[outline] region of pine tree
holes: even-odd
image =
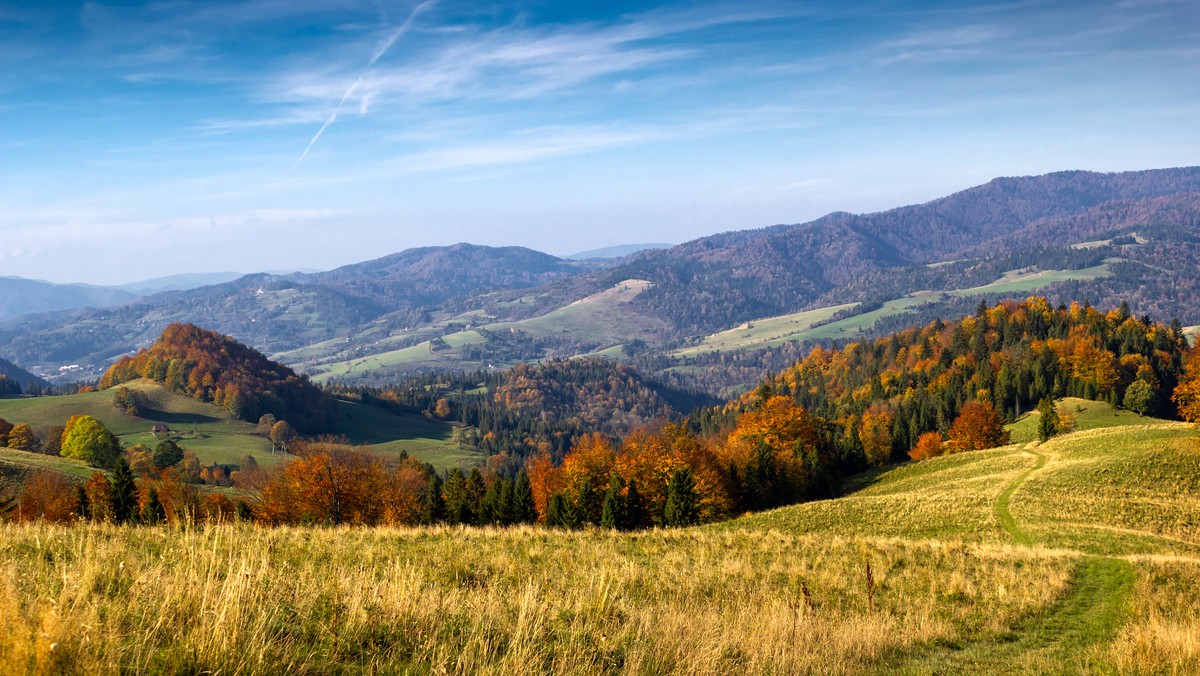
[[[426,484],[421,493],[421,523],[428,525],[443,522],[446,518],[446,506],[443,496],[443,483],[441,479],[436,473],[431,471]]]
[[[664,510],[663,524],[667,527],[682,527],[694,525],[699,522],[698,501],[694,480],[690,467],[685,467],[676,471],[672,476],[668,485],[668,493]]]
[[[141,519],[142,523],[151,525],[160,523],[165,520],[166,515],[164,507],[160,501],[158,491],[153,487],[148,487],[146,498],[141,513]]]
[[[560,493],[555,493],[551,498],[547,509],[546,524],[551,527],[560,528],[566,528],[570,526],[567,512],[568,510],[564,496]]]
[[[537,521],[537,513],[532,488],[528,474],[523,469],[519,472],[514,486],[513,503],[513,521],[518,524],[525,523],[533,523]]]
[[[128,522],[137,514],[136,485],[129,465],[124,457],[120,456],[117,460],[116,466],[109,480],[110,484],[113,515],[114,521],[119,524]]]
[[[620,476],[615,474],[612,478],[604,499],[602,514],[600,524],[602,528],[609,529],[626,530],[628,519],[625,497],[622,493],[624,483]]]
[[[643,498],[637,488],[636,480],[631,479],[628,484],[626,495],[626,521],[625,528],[629,530],[636,530],[644,528],[650,525]]]
[[[467,492],[467,484],[466,477],[461,469],[455,468],[448,472],[443,489],[447,521],[452,524],[460,524],[471,523],[473,516]]]
[[[1049,398],[1043,398],[1037,407],[1040,414],[1038,426],[1038,431],[1039,439],[1044,442],[1056,435],[1059,430],[1059,420],[1056,407],[1054,401]]]
[[[75,485],[75,508],[74,512],[78,519],[83,520],[87,520],[91,518],[91,507],[87,492],[83,484],[81,483]]]

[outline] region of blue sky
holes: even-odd
[[[418,246],[455,243],[518,244],[560,254],[624,242],[678,242],[719,231],[805,221],[835,210],[864,212],[924,201],[998,177],[1077,168],[1110,171],[1200,164],[1200,4],[1192,0],[962,2],[426,2],[277,0],[54,3],[11,1],[0,4],[0,275],[111,284],[185,271],[328,268]]]

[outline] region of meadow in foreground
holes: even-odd
[[[1176,423],[1086,431],[1052,440],[930,460],[864,476],[856,493],[698,528],[626,534],[597,530],[571,532],[537,528],[266,528],[239,523],[196,527],[18,524],[0,525],[0,672],[27,673],[358,673],[362,672],[557,673],[1196,673],[1200,668],[1200,564],[1194,465],[1200,449],[1190,428]],[[1081,496],[1092,496],[1091,509],[1081,508]]]

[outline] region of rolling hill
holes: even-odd
[[[995,180],[931,202],[868,214],[834,213],[812,222],[725,233],[609,261],[569,261],[519,247],[491,248],[465,244],[411,250],[322,273],[249,276],[229,283],[154,296],[119,308],[30,315],[0,323],[0,353],[44,374],[56,374],[63,364],[81,364],[75,378],[99,375],[112,359],[149,343],[169,322],[199,321],[305,371],[333,378],[348,374],[377,383],[407,371],[462,369],[581,354],[623,355],[659,351],[687,357],[720,349],[719,342],[740,350],[800,341],[824,341],[893,331],[904,323],[956,316],[980,298],[1020,297],[1037,288],[1055,301],[1087,300],[1108,306],[1127,300],[1133,311],[1166,322],[1176,315],[1187,325],[1200,324],[1200,312],[1191,301],[1200,290],[1200,167],[1104,174],[1078,171]],[[751,321],[761,326],[798,313],[826,311],[858,303],[835,320],[843,323],[729,341],[723,334]],[[598,299],[628,280],[639,280],[640,287],[616,313]]]
[[[31,313],[87,307],[108,307],[130,302],[137,298],[136,294],[126,290],[81,284],[58,284],[37,280],[0,276],[0,321]]]

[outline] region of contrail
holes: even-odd
[[[317,131],[310,141],[301,155],[293,165],[293,171],[306,158],[312,148],[326,130],[337,118],[342,108],[348,99],[359,87],[370,70],[380,58],[382,58],[400,37],[407,33],[416,17],[423,12],[437,4],[438,0],[426,0],[414,8],[405,21],[383,41],[373,54],[364,70],[346,91],[333,112]]]

